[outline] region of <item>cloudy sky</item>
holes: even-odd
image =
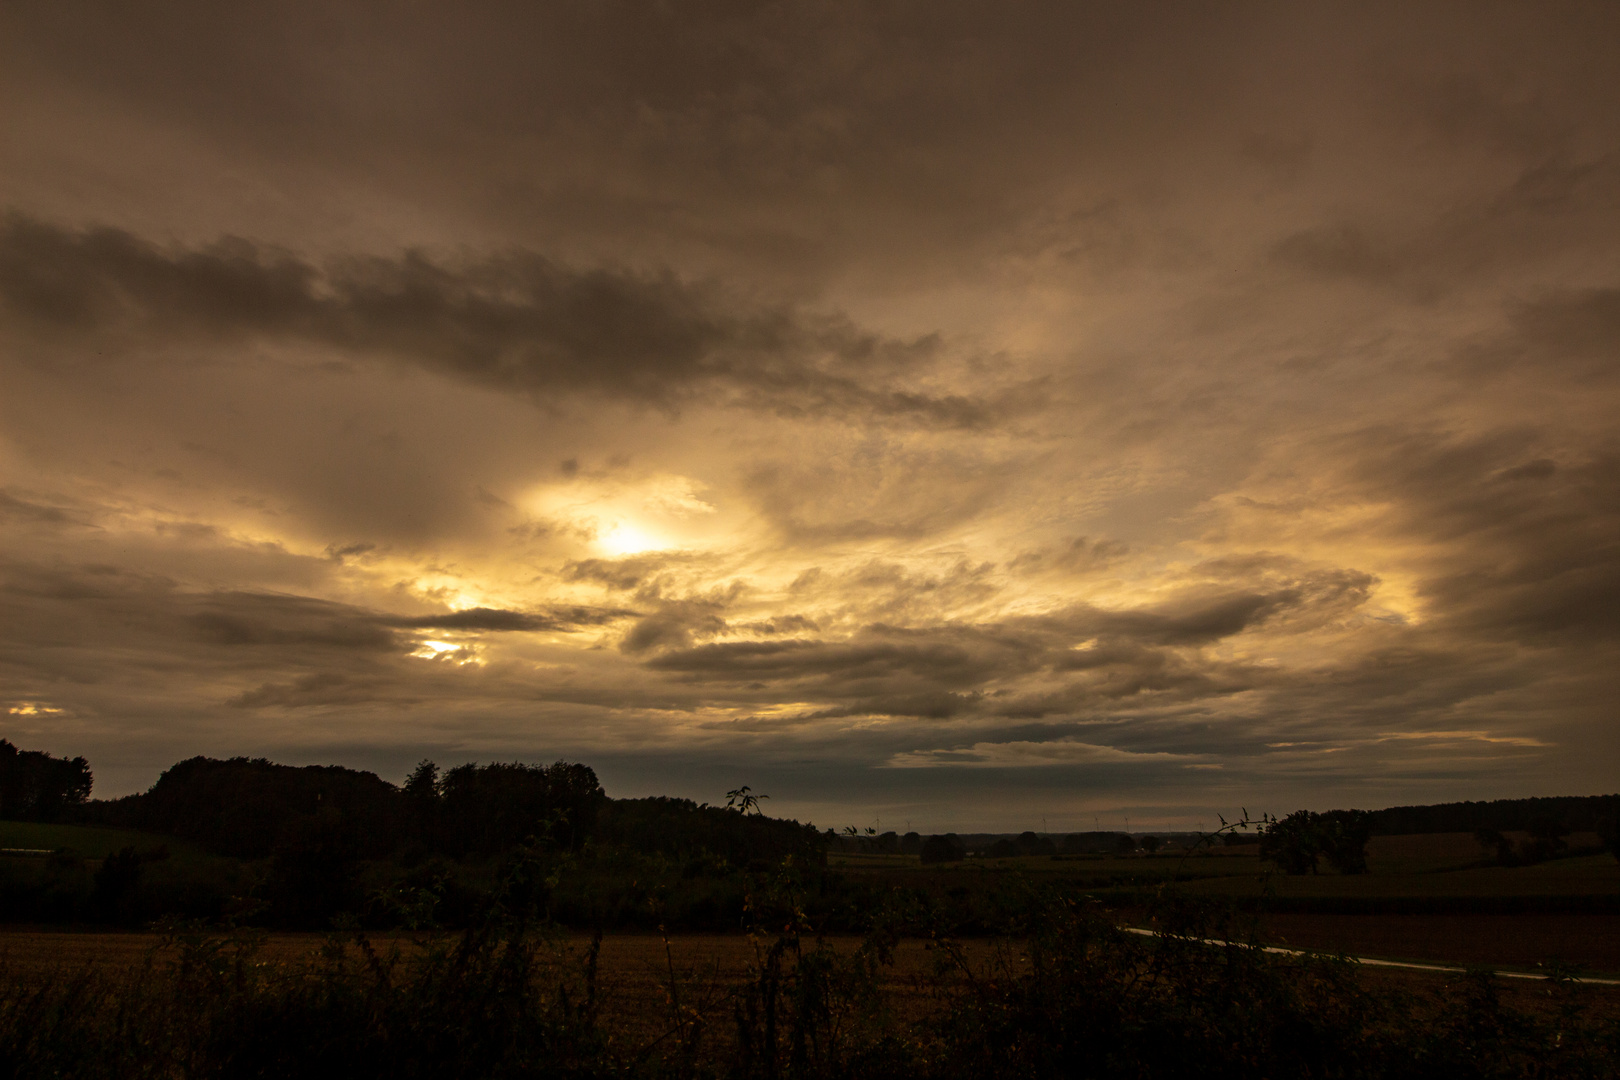
[[[935,829],[1214,825],[1214,814],[1616,790],[1620,668],[1620,16],[1608,5],[709,3],[84,5],[7,4],[0,23],[0,735],[26,747],[90,757],[102,796],[142,789],[181,756],[249,754],[368,768],[396,781],[418,760],[584,760],[615,795],[666,793],[713,801],[744,782],[816,824]]]

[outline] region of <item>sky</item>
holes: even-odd
[[[1217,815],[1615,791],[1620,751],[1620,10],[1597,4],[592,3],[109,5],[64,1],[0,7],[0,738],[92,761],[98,797],[145,790],[171,762],[198,754],[363,767],[397,782],[419,761],[585,761],[614,796],[667,794],[714,802],[747,783],[777,816],[901,831],[1214,827]]]

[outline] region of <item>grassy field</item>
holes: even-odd
[[[1369,845],[1368,874],[1349,876],[1327,873],[1289,877],[1260,860],[1255,845],[1192,853],[976,859],[924,867],[895,855],[845,860],[845,872],[867,881],[916,885],[936,894],[1020,882],[1084,891],[1129,913],[1175,879],[1184,894],[1270,907],[1259,926],[1267,943],[1387,959],[1531,969],[1548,961],[1576,965],[1593,974],[1620,974],[1620,918],[1610,908],[1620,903],[1620,863],[1607,853],[1574,855],[1520,868],[1485,865],[1485,854],[1471,833],[1376,837]],[[1596,846],[1597,836],[1576,834],[1567,839],[1574,850]]]
[[[1594,973],[1620,973],[1620,927],[1584,917],[1394,917],[1274,916],[1264,921],[1263,936],[1268,942],[1322,952],[1527,970],[1556,958]],[[615,1027],[643,1037],[668,1022],[672,988],[694,1007],[724,995],[757,972],[770,938],[741,934],[610,934],[603,937],[598,958],[603,1007]],[[147,932],[76,932],[26,927],[0,928],[0,977],[13,981],[90,968],[130,971],[172,963],[179,951],[173,938]],[[925,1012],[929,996],[924,986],[953,964],[930,941],[902,940],[893,952],[893,964],[882,969],[881,988],[909,1013]],[[342,938],[327,934],[277,933],[262,936],[255,956],[270,965],[309,962]],[[953,944],[975,975],[1003,965],[1016,972],[1029,964],[1016,943],[970,940]],[[589,936],[575,933],[554,937],[548,961],[559,968],[578,965],[589,948]],[[1441,972],[1370,970],[1385,985],[1436,987],[1456,979]],[[397,949],[407,961],[431,938],[424,935],[374,934],[367,939],[380,955]],[[1620,1016],[1620,987],[1593,986],[1588,993]],[[826,939],[839,953],[851,954],[861,942],[851,934]],[[1534,984],[1505,983],[1506,990],[1531,1003],[1540,991]]]
[[[1261,919],[1261,934],[1270,943],[1294,948],[1335,952],[1386,959],[1531,970],[1552,962],[1577,966],[1594,975],[1620,976],[1620,919],[1607,915],[1354,915],[1274,914]]]
[[[1256,845],[1202,851],[1128,855],[1042,856],[967,860],[924,867],[914,856],[879,854],[835,854],[828,862],[852,873],[880,874],[902,880],[909,876],[1015,874],[1038,880],[1067,880],[1102,889],[1178,880],[1187,881],[1189,890],[1214,896],[1345,897],[1575,897],[1620,895],[1620,863],[1607,853],[1574,855],[1524,867],[1484,866],[1484,853],[1470,833],[1375,837],[1368,846],[1369,874],[1344,876],[1328,872],[1289,878],[1260,860]],[[1572,851],[1598,848],[1596,834],[1576,834],[1568,838]]]
[[[177,838],[129,830],[72,825],[9,821],[0,821],[0,849],[14,849],[64,851],[86,858],[99,859],[128,847],[143,851],[165,848],[176,862],[204,862],[213,858],[196,846]]]
[[[1271,898],[1263,932],[1272,943],[1385,958],[1525,967],[1552,960],[1576,964],[1596,973],[1620,973],[1620,917],[1601,908],[1582,914],[1578,902],[1620,898],[1620,864],[1609,854],[1575,855],[1521,868],[1483,865],[1483,852],[1470,833],[1377,837],[1369,844],[1369,874],[1285,876],[1260,861],[1254,845],[1185,853],[981,859],[923,866],[914,855],[834,853],[828,863],[853,880],[879,887],[912,887],[940,897],[969,890],[988,893],[1028,884],[1086,893],[1128,910],[1175,879],[1186,894],[1246,902]],[[235,867],[179,840],[122,830],[0,821],[0,847],[71,851],[89,861],[131,846],[143,851],[166,846],[171,857],[149,871],[161,881]],[[66,955],[77,955],[78,943],[99,942],[92,948],[149,948],[151,942],[127,936],[69,935],[60,937]],[[1518,914],[1493,913],[1491,904],[1523,900],[1527,907]],[[676,951],[707,948],[704,936],[685,935]],[[0,949],[15,954],[30,937],[8,934]],[[1596,842],[1596,837],[1570,836],[1574,848]],[[276,938],[279,949],[301,940],[297,935]],[[18,866],[32,864],[30,857],[12,857]],[[1577,910],[1557,909],[1566,900]]]

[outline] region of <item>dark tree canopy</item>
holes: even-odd
[[[1532,820],[1539,816],[1553,819],[1575,832],[1603,832],[1620,814],[1620,793],[1600,796],[1562,796],[1395,807],[1371,812],[1369,816],[1374,836],[1443,832],[1474,832],[1493,830],[1498,832],[1529,831]]]
[[[1260,834],[1261,858],[1273,861],[1287,874],[1295,875],[1318,872],[1319,860],[1325,858],[1331,867],[1343,875],[1367,873],[1366,848],[1371,836],[1370,814],[1357,810],[1338,810],[1322,813],[1300,810],[1265,826]]]
[[[559,761],[548,767],[516,763],[466,764],[449,769],[435,785],[438,847],[455,856],[486,855],[517,846],[532,836],[576,851],[594,831],[605,796],[593,770],[587,766]],[[406,786],[422,788],[425,769],[432,770],[432,763],[423,762]]]
[[[820,863],[824,842],[814,827],[758,814],[742,814],[680,798],[655,797],[638,799],[609,800],[602,808],[596,828],[599,841],[682,860],[706,857],[721,860],[735,867],[757,862],[773,863],[788,855]]]
[[[923,842],[920,853],[920,861],[924,863],[935,863],[960,860],[966,857],[965,848],[958,836],[953,834],[937,835],[930,836]]]
[[[1091,831],[1071,834],[1064,838],[1062,846],[1064,852],[1068,854],[1097,854],[1114,852],[1119,847],[1123,834],[1104,831]]]
[[[58,758],[43,752],[21,750],[7,740],[0,739],[0,818],[12,820],[53,821],[60,819],[70,808],[80,806],[88,800],[94,780],[88,762],[83,756],[70,759]]]
[[[266,857],[304,832],[307,820],[319,815],[348,837],[346,841],[361,858],[386,854],[397,842],[403,822],[399,789],[371,773],[334,766],[295,767],[242,757],[225,760],[195,757],[170,766],[146,794],[119,801],[126,825],[194,840],[215,853],[251,858]]]

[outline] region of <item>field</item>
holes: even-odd
[[[1558,961],[1595,974],[1620,975],[1620,864],[1610,854],[1576,854],[1533,865],[1513,867],[1486,865],[1481,848],[1470,833],[1375,837],[1368,847],[1369,874],[1348,877],[1330,873],[1287,877],[1262,862],[1254,845],[1187,853],[974,859],[926,867],[903,855],[844,857],[844,872],[867,880],[917,884],[932,890],[988,889],[1015,880],[1067,890],[1082,890],[1119,909],[1127,921],[1174,880],[1179,893],[1238,902],[1241,909],[1259,912],[1259,934],[1269,944],[1386,959],[1535,970],[1537,965]],[[1577,833],[1567,839],[1573,852],[1598,846],[1597,836]]]
[[[1485,1040],[1504,1054],[1502,1076],[1581,1074],[1610,1075],[1620,1051],[1620,986],[1370,967],[1337,958],[1362,957],[1508,972],[1620,976],[1620,867],[1610,854],[1572,854],[1527,867],[1490,865],[1469,833],[1376,838],[1365,875],[1277,875],[1250,844],[1208,852],[983,859],[928,865],[908,856],[848,853],[833,856],[829,875],[809,864],[727,873],[748,899],[732,933],[606,931],[601,937],[495,907],[470,931],[298,933],[173,927],[170,934],[17,924],[0,930],[0,1048],[36,1046],[42,1075],[55,1075],[81,1044],[99,1061],[125,1054],[125,1006],[147,1053],[218,1061],[213,1076],[246,1053],[261,1073],[286,1074],[349,1054],[350,1075],[434,1075],[477,1045],[492,1076],[496,1059],[530,1062],[512,1075],[546,1075],[561,1054],[575,1075],[1035,1077],[1079,1053],[1156,1062],[1144,1075],[1185,1075],[1206,1067],[1210,1047],[1247,1046],[1231,1060],[1266,1062],[1265,1075],[1316,1075],[1323,1046],[1366,1056],[1368,1076],[1448,1075]],[[101,858],[127,847],[155,849],[163,838],[105,829],[0,825],[4,847],[71,849],[71,856],[8,855],[0,869],[92,876]],[[1125,925],[1304,950],[1314,956],[1280,956],[1115,931]],[[153,873],[257,869],[173,843]],[[602,868],[564,860],[550,865],[593,895]],[[46,1047],[32,1033],[47,1014],[55,1041]],[[293,1030],[325,1032],[306,1046]],[[683,882],[706,864],[679,865]],[[842,931],[871,924],[870,937]]]
[[[127,847],[147,852],[161,850],[167,852],[167,860],[184,865],[202,865],[218,861],[195,845],[176,838],[130,830],[86,826],[0,820],[0,848],[33,852],[46,851],[64,851],[87,859],[102,859]]]

